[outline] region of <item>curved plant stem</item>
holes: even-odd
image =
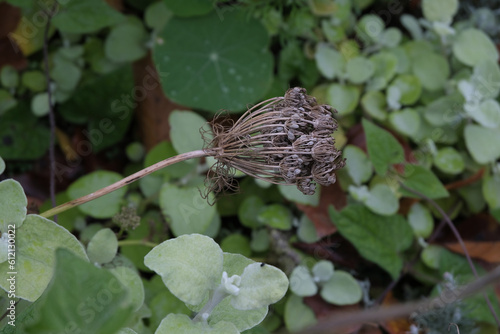
[[[400,183],[401,187],[410,192],[424,199],[432,205],[441,215],[448,225],[461,247],[467,260],[470,267],[476,279],[479,279],[479,276],[465,245],[458,231],[449,217],[444,211],[436,202],[420,192],[408,187],[401,182]],[[497,327],[500,327],[500,320],[493,307],[486,293],[483,293],[486,302],[497,324]]]
[[[68,210],[76,206],[80,205],[107,194],[133,182],[156,171],[173,164],[190,159],[209,156],[209,154],[203,150],[197,150],[190,152],[184,153],[161,161],[155,164],[145,168],[115,183],[100,189],[87,195],[71,201],[69,201],[56,207],[42,213],[41,216],[47,218]]]
[[[118,246],[135,246],[139,245],[146,246],[153,248],[157,246],[158,244],[156,243],[144,240],[121,240],[123,241],[118,241]]]

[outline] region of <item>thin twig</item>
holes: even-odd
[[[117,182],[96,191],[92,193],[74,200],[65,203],[47,211],[41,214],[41,216],[47,218],[67,210],[105,195],[131,183],[160,169],[179,162],[190,159],[209,156],[203,149],[190,152],[184,153],[161,161],[155,164],[145,168]]]
[[[469,265],[476,279],[480,278],[479,276],[473,262],[460,234],[449,217],[439,205],[433,200],[424,194],[411,188],[400,182],[401,187],[410,192],[424,199],[432,205],[441,215],[448,225],[455,237],[459,243],[463,251]],[[497,327],[500,327],[500,320],[493,307],[486,293],[483,293],[486,302],[497,324]]]
[[[375,322],[379,323],[387,320],[400,318],[409,316],[416,312],[423,312],[435,309],[444,306],[449,303],[450,296],[448,292],[443,292],[443,294],[433,299],[390,306],[384,306],[372,308],[357,312],[347,311],[337,313],[330,317],[322,320],[310,327],[303,329],[295,334],[322,334],[333,333],[341,329],[354,325]],[[471,296],[479,292],[488,285],[497,283],[500,278],[500,265],[484,276],[466,285],[464,289],[460,289],[457,294],[455,300],[460,300]]]
[[[47,89],[49,109],[50,136],[49,153],[49,157],[50,185],[50,195],[52,207],[56,207],[55,190],[55,130],[56,128],[54,111],[53,107],[51,87],[50,82],[49,66],[48,41],[48,35],[50,27],[51,20],[53,16],[57,3],[56,1],[50,10],[47,14],[48,17],[46,26],[44,31],[44,35],[43,52],[44,58],[45,76],[47,84]],[[57,224],[57,216],[55,216],[54,220]]]

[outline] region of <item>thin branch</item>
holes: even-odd
[[[96,191],[92,193],[74,200],[65,203],[47,211],[41,214],[41,216],[47,218],[70,209],[74,207],[85,203],[105,195],[131,183],[160,169],[179,162],[190,159],[209,156],[203,149],[190,152],[184,153],[164,160],[143,169],[117,182]]]
[[[448,225],[455,237],[459,243],[463,251],[469,265],[476,279],[480,278],[479,276],[473,262],[460,234],[449,217],[439,205],[433,200],[424,194],[411,188],[400,182],[401,187],[410,192],[424,199],[432,205],[441,215]],[[497,327],[500,327],[500,320],[493,307],[486,293],[483,293],[486,302],[497,324]]]
[[[157,246],[159,244],[145,240],[120,240],[122,241],[118,241],[118,246],[122,247],[125,246],[135,246],[139,245],[146,246],[153,248]]]
[[[332,333],[339,329],[346,328],[353,325],[375,322],[379,323],[387,320],[407,317],[417,312],[424,312],[444,306],[449,303],[450,296],[448,292],[443,292],[443,294],[433,299],[390,306],[383,306],[364,310],[357,312],[339,312],[330,317],[320,321],[314,325],[298,332],[295,334],[323,334]],[[457,294],[455,300],[460,300],[471,296],[481,291],[488,285],[497,283],[500,278],[500,265],[484,276],[466,285],[463,289],[457,290]]]
[[[50,135],[49,152],[50,190],[50,194],[52,207],[56,207],[55,192],[55,133],[56,125],[52,99],[52,94],[50,82],[49,66],[48,41],[48,36],[50,28],[50,24],[58,2],[55,2],[47,16],[48,17],[46,26],[44,31],[44,35],[43,52],[44,58],[45,76],[47,84],[47,89],[49,109]],[[57,216],[55,216],[54,220],[57,224]]]

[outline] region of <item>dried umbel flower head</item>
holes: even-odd
[[[272,183],[294,185],[304,194],[311,195],[315,193],[316,183],[325,186],[332,184],[336,181],[335,171],[343,167],[345,163],[341,156],[341,152],[335,148],[332,133],[338,128],[332,113],[336,111],[328,105],[319,105],[313,97],[307,95],[305,88],[290,88],[283,97],[276,97],[262,102],[249,109],[235,122],[226,126],[222,123],[212,122],[213,135],[204,151],[217,160],[211,170],[215,177],[208,178],[208,190],[218,192],[232,186],[231,180],[236,168],[246,174]]]

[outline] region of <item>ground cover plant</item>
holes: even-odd
[[[0,2],[0,150],[0,296],[2,333],[333,333],[497,333],[500,325],[498,296],[500,216],[500,89],[498,4],[489,1],[305,0],[274,1],[242,0],[137,1],[9,0]]]

